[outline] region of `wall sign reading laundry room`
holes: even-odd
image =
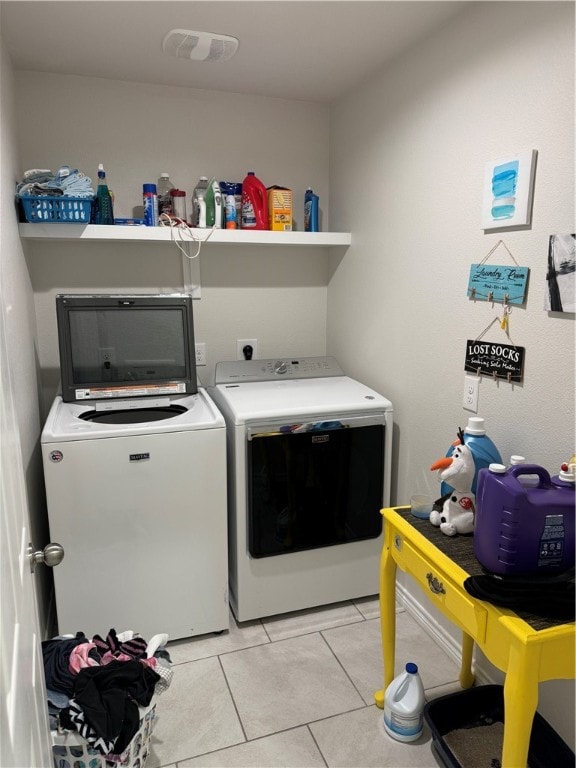
[[[521,382],[523,378],[523,372],[525,349],[517,346],[469,339],[466,344],[465,371],[492,376],[494,378],[503,378],[508,381]]]
[[[480,300],[502,302],[509,304],[523,305],[524,301],[529,268],[516,265],[495,265],[484,262],[482,263],[471,264],[468,288],[468,296],[473,299]]]

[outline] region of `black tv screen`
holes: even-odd
[[[72,401],[159,396],[181,396],[197,393],[192,300],[190,295],[57,295],[56,300],[62,392],[63,401]]]

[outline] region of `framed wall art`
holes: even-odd
[[[537,151],[533,150],[522,154],[512,155],[487,163],[485,167],[482,219],[482,226],[485,230],[525,226],[531,223],[533,192]]]
[[[576,234],[559,234],[549,236],[548,267],[546,276],[547,288],[545,295],[545,309],[549,311],[572,313],[576,312]]]

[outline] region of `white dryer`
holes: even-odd
[[[214,388],[208,390],[226,419],[228,434],[229,583],[231,604],[237,619],[242,621],[375,594],[379,588],[379,564],[382,542],[381,508],[389,504],[393,422],[393,404],[380,394],[345,375],[333,357],[225,362],[217,364]]]
[[[86,635],[131,629],[147,638],[164,631],[173,639],[228,629],[226,485],[226,429],[224,419],[204,389],[199,388],[196,394],[170,400],[168,404],[137,411],[117,405],[110,410],[96,410],[93,403],[63,402],[61,396],[55,399],[41,436],[51,538],[65,548],[64,560],[54,571],[59,633],[84,631]]]

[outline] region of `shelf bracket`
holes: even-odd
[[[200,261],[199,256],[192,259],[182,254],[183,285],[184,289],[184,293],[190,294],[193,299],[201,299],[200,268]]]

